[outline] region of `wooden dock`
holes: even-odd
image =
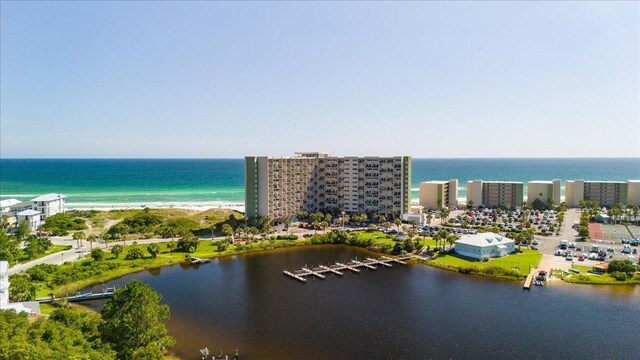
[[[204,259],[195,257],[191,257],[189,261],[191,265],[192,263],[193,265],[198,264],[202,264],[209,263],[210,261],[210,259]]]
[[[536,269],[532,269],[526,279],[524,283],[523,288],[524,289],[530,290],[532,282],[535,276],[536,271],[537,271]]]
[[[323,274],[331,273],[342,277],[345,271],[351,271],[355,273],[360,273],[362,267],[371,270],[376,270],[377,266],[388,267],[392,267],[393,263],[404,265],[407,264],[405,260],[411,259],[414,255],[404,255],[399,257],[391,257],[383,256],[379,258],[371,258],[369,257],[363,260],[353,259],[347,262],[336,262],[333,264],[328,266],[322,265],[315,267],[307,267],[306,265],[298,270],[293,271],[283,270],[283,274],[301,282],[306,283],[307,281],[307,277],[316,277],[323,280],[327,277]]]

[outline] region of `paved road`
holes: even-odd
[[[45,256],[41,258],[25,263],[16,265],[9,269],[9,275],[21,272],[40,264],[47,264],[60,265],[66,262],[82,260],[90,253],[91,247],[90,243],[86,241],[83,241],[83,245],[78,248],[76,240],[68,238],[56,237],[52,239],[52,243],[56,245],[68,245],[73,247],[71,249]],[[126,241],[126,245],[132,245],[134,241],[141,245],[155,243],[168,242],[172,239],[160,238],[154,238],[156,239],[132,240]],[[106,244],[94,242],[93,244],[93,248],[101,248],[107,250],[113,246],[118,244],[122,245],[124,242],[119,241],[117,242],[110,242],[108,248]]]

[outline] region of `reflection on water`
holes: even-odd
[[[239,348],[242,359],[344,359],[355,358],[378,359],[457,359],[496,358],[631,359],[640,354],[640,344],[636,337],[640,329],[640,287],[601,287],[573,285],[556,282],[549,286],[523,291],[520,283],[465,276],[420,265],[400,266],[355,274],[346,273],[343,277],[329,275],[326,280],[309,280],[309,284],[303,284],[282,275],[282,270],[372,255],[365,250],[351,247],[327,245],[294,249],[285,249],[218,260],[198,267],[173,266],[128,276],[110,283],[122,285],[135,277],[147,282],[163,295],[163,301],[171,306],[170,332],[177,340],[176,353],[183,358],[198,359],[198,348],[222,349],[229,354]]]

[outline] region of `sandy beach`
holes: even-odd
[[[138,209],[147,207],[157,209],[167,209],[171,208],[201,211],[212,209],[230,209],[244,213],[245,209],[245,205],[242,203],[228,203],[215,201],[213,202],[170,202],[172,203],[162,202],[134,203],[66,203],[66,210],[95,210],[99,211],[120,210]]]

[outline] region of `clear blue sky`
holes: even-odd
[[[1,2],[0,152],[2,157],[240,157],[246,155],[284,155],[297,151],[326,151],[341,155],[411,155],[415,157],[525,157],[640,156],[640,6],[638,2],[530,3],[518,2],[332,3],[211,3],[87,2],[81,3]]]

